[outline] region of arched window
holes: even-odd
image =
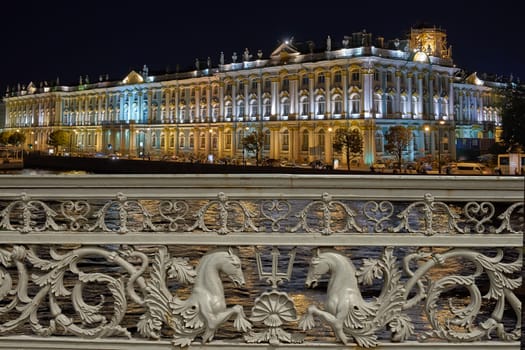
[[[157,147],[157,137],[155,133],[152,133],[151,138],[151,144],[153,148]]]
[[[213,133],[211,137],[211,141],[212,145],[211,146],[213,150],[217,150],[218,148],[218,137],[217,133]]]
[[[185,105],[181,105],[179,108],[179,119],[181,123],[184,123],[186,120],[186,107]]]
[[[218,104],[214,104],[212,107],[212,121],[215,122],[218,120],[219,112],[219,108]]]
[[[227,101],[225,104],[225,119],[226,117],[228,121],[229,120],[232,118],[232,110],[233,110],[231,101]]]
[[[377,117],[382,117],[380,116],[382,112],[381,105],[382,99],[380,94],[374,94],[373,107],[373,112],[376,116]]]
[[[388,116],[392,116],[394,112],[393,103],[394,105],[394,97],[391,95],[387,95],[386,98],[386,115]]]
[[[375,137],[375,144],[376,152],[378,153],[382,153],[384,152],[383,141],[383,136],[382,132],[376,132]]]
[[[179,136],[179,148],[184,148],[185,146],[185,137],[183,133],[182,132]]]
[[[288,98],[283,98],[281,102],[281,115],[284,116],[288,116],[290,111],[290,102]]]
[[[263,148],[265,151],[269,151],[270,150],[271,142],[271,135],[270,130],[266,129],[264,132],[264,141]]]
[[[301,96],[300,107],[300,115],[303,116],[307,116],[309,113],[309,101],[308,97],[304,96],[302,98]]]
[[[325,148],[325,139],[326,139],[325,135],[325,131],[322,129],[318,132],[317,139],[317,146],[318,152],[317,157],[321,159],[324,154]]]
[[[175,144],[175,135],[172,133],[170,133],[169,143],[169,147],[172,148],[174,148]]]
[[[193,133],[190,133],[189,138],[189,147],[190,149],[194,149],[195,145],[195,138]]]
[[[399,98],[401,98],[400,103],[400,111],[403,117],[407,114],[407,106],[408,108],[407,101],[407,97],[404,95]]]
[[[206,134],[205,132],[201,132],[199,136],[200,136],[199,139],[199,145],[200,149],[205,149],[206,141]]]
[[[230,130],[227,130],[224,134],[224,139],[225,149],[230,150],[232,145],[232,134]]]
[[[303,151],[304,152],[309,150],[309,134],[308,130],[303,130],[301,140],[301,151]]]
[[[190,109],[189,113],[190,115],[189,114],[190,123],[193,123],[195,120],[195,107],[193,104],[191,107],[190,105]]]
[[[201,105],[200,108],[200,121],[202,122],[206,121],[207,115],[207,109],[206,105]]]
[[[289,149],[289,134],[288,130],[286,130],[282,133],[281,144],[281,150],[284,151],[288,151]]]
[[[413,118],[417,118],[419,111],[417,107],[418,105],[418,98],[415,96],[413,96],[412,99],[411,103],[412,103],[411,109],[413,117]]]
[[[334,95],[333,100],[333,114],[336,115],[341,115],[342,113],[342,100],[340,95]]]
[[[447,109],[448,105],[447,100],[446,98],[441,98],[440,101],[439,111],[439,115],[440,117],[448,115],[448,111],[447,113],[448,107]]]
[[[250,117],[253,119],[251,120],[255,120],[257,115],[257,100],[253,99],[250,102]]]
[[[237,105],[237,116],[239,120],[242,120],[244,118],[245,114],[245,105],[244,100],[240,100]]]
[[[360,106],[360,98],[359,94],[355,93],[351,95],[350,100],[350,113],[354,115],[358,115],[360,112],[361,107]]]
[[[161,148],[165,147],[165,135],[163,132],[160,137],[160,146]]]
[[[317,98],[316,105],[317,103],[316,110],[316,114],[319,115],[324,115],[325,113],[325,100],[324,96],[320,96]]]
[[[270,117],[271,111],[271,104],[270,99],[266,98],[263,102],[263,116],[266,117]]]

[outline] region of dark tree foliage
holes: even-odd
[[[256,163],[257,167],[259,165],[260,157],[263,149],[264,143],[264,133],[259,130],[256,130],[246,136],[242,138],[241,142],[243,146],[243,148],[249,152],[255,153]]]
[[[5,131],[0,133],[0,144],[7,145],[7,144],[11,145],[15,145],[18,146],[24,143],[26,139],[26,136],[19,132],[15,132]]]
[[[71,132],[70,132],[63,130],[55,130],[49,135],[48,142],[47,140],[48,145],[55,147],[62,146],[67,146],[71,141],[71,136],[72,138]]]
[[[335,151],[339,152],[343,151],[346,156],[347,168],[350,172],[351,164],[351,159],[357,158],[361,156],[363,152],[363,139],[362,135],[358,129],[337,129],[334,140],[333,147]]]
[[[401,170],[403,158],[403,152],[408,146],[412,140],[412,132],[409,128],[399,125],[397,126],[391,126],[388,130],[385,135],[386,145],[385,143],[385,148],[387,152],[393,155],[398,163],[399,170]]]
[[[502,112],[502,138],[504,143],[508,147],[518,144],[525,148],[525,92],[523,88],[521,89],[512,89],[505,92],[504,95],[505,95]]]

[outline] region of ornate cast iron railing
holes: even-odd
[[[262,344],[283,348],[359,346],[368,347],[518,349],[521,335],[522,262],[524,221],[523,177],[336,176],[271,175],[175,175],[0,177],[0,348],[52,348],[165,349],[187,347],[248,349]]]

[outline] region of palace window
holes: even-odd
[[[250,101],[250,117],[252,118],[256,118],[257,114],[257,100],[254,99]]]
[[[270,130],[266,129],[264,132],[264,141],[263,148],[265,151],[269,151],[270,150],[271,140],[271,135]]]
[[[230,150],[232,145],[232,134],[229,130],[224,133],[225,149]]]
[[[199,145],[200,149],[204,149],[205,148],[206,140],[206,133],[202,132],[203,133],[200,133],[199,141]]]
[[[302,88],[308,88],[309,82],[309,80],[308,75],[303,75],[302,80]]]
[[[318,141],[319,155],[317,156],[321,157],[324,153],[325,141],[325,132],[324,130],[320,130],[318,134]]]
[[[271,90],[271,80],[265,80],[264,83],[264,88],[265,92],[270,92]]]
[[[340,95],[335,95],[333,98],[333,114],[337,115],[341,115],[342,111],[342,100]]]
[[[375,144],[376,152],[378,153],[382,153],[384,152],[383,147],[383,135],[381,132],[377,132],[375,136]]]
[[[287,90],[285,91],[289,90],[289,80],[286,78],[282,80],[282,85],[281,90]]]
[[[152,133],[151,138],[151,144],[153,148],[156,148],[157,146],[157,137],[155,133]]]
[[[288,130],[286,130],[282,133],[281,146],[281,150],[284,151],[288,151],[289,149],[289,134]]]
[[[307,130],[303,130],[302,134],[301,143],[301,151],[303,151],[304,152],[309,150],[309,133]]]
[[[195,144],[195,140],[194,135],[193,133],[190,133],[189,138],[189,148],[194,149]]]
[[[342,76],[340,71],[339,71],[334,74],[334,82],[338,84],[340,84],[342,81]]]
[[[284,116],[288,116],[290,111],[290,102],[288,98],[283,98],[283,100],[281,102],[281,115]]]
[[[301,98],[300,107],[300,115],[305,116],[307,116],[309,113],[309,101],[308,97],[304,96]]]
[[[238,111],[237,115],[239,119],[242,119],[245,115],[245,104],[243,100],[242,100],[240,101],[239,101],[237,106],[238,110]]]
[[[317,105],[316,114],[319,115],[324,115],[325,111],[325,100],[324,96],[319,96],[317,100]]]
[[[359,82],[360,78],[360,76],[359,72],[352,72],[351,77],[352,82],[355,83]]]
[[[269,117],[271,112],[271,106],[270,99],[265,99],[263,102],[263,116],[265,117]]]
[[[212,118],[214,122],[217,121],[219,113],[219,106],[216,104],[215,103],[212,107]]]
[[[377,94],[374,94],[373,106],[373,110],[374,114],[381,114],[382,110],[381,109],[381,101],[382,103],[381,95]]]
[[[232,116],[232,110],[233,110],[231,101],[227,101],[225,104],[225,117],[227,118],[231,118]]]
[[[352,96],[351,94],[350,107],[350,113],[353,114],[359,114],[360,112],[360,98],[359,94],[353,94]]]
[[[386,112],[387,116],[391,116],[394,112],[393,107],[393,96],[391,95],[387,95],[386,98]]]
[[[323,73],[320,73],[317,78],[317,84],[319,84],[320,85],[325,83],[325,77]]]

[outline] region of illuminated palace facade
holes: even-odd
[[[337,128],[358,128],[364,137],[362,166],[391,156],[385,152],[385,134],[390,126],[401,125],[409,127],[414,139],[405,152],[406,161],[436,155],[455,159],[458,139],[496,139],[500,123],[500,111],[497,107],[498,83],[483,81],[474,74],[468,76],[453,64],[451,49],[447,44],[445,30],[435,28],[412,28],[407,38],[386,41],[365,31],[346,36],[337,44],[329,37],[319,50],[311,42],[302,48],[292,42],[283,42],[266,58],[260,51],[252,55],[247,49],[237,57],[235,52],[227,63],[222,52],[217,65],[212,65],[211,60],[196,61],[194,70],[169,74],[150,75],[146,66],[140,71],[131,71],[123,80],[113,81],[101,77],[95,83],[83,78],[74,86],[67,86],[30,83],[7,91],[4,98],[6,118],[5,130],[18,130],[26,135],[26,148],[48,152],[47,140],[51,132],[62,129],[71,132],[70,150],[74,153],[120,153],[134,157],[144,154],[154,157],[195,158],[205,160],[225,158],[240,160],[244,155],[241,139],[255,130],[265,135],[263,157],[302,164],[319,158],[329,163],[333,158],[344,162],[345,156],[333,153],[332,140]]]

